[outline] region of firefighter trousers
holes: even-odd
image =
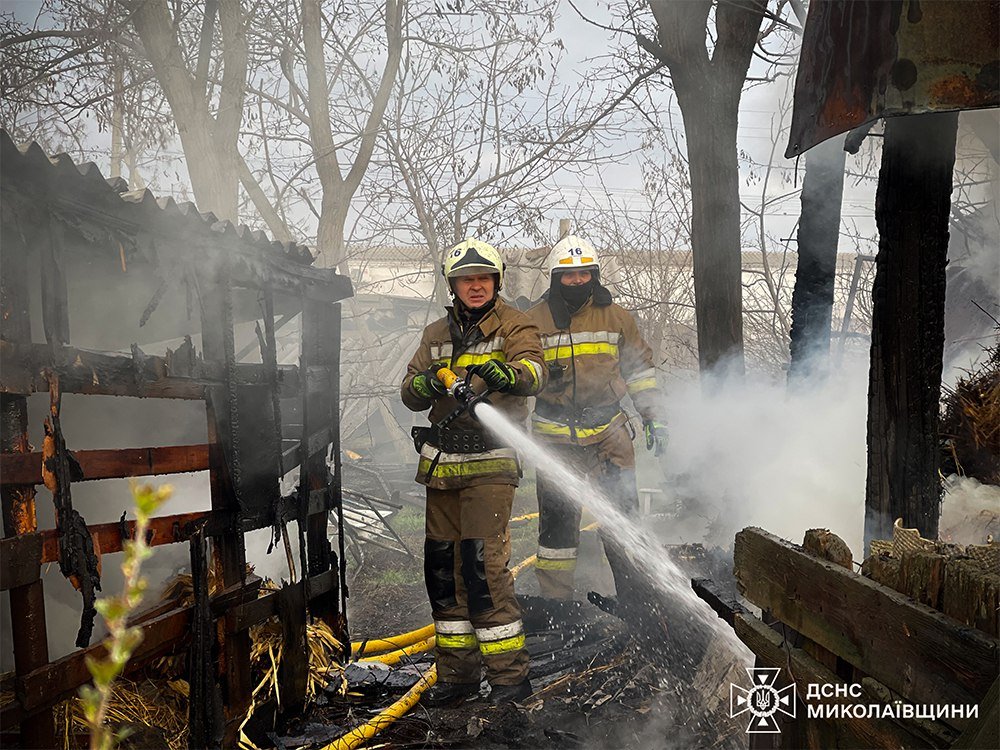
[[[536,574],[542,597],[566,600],[573,598],[582,509],[580,505],[565,497],[558,483],[539,469],[536,478],[536,487],[539,510],[539,542],[536,566]],[[584,474],[589,484],[595,486],[627,516],[637,516],[639,503],[635,475],[635,457],[629,428],[624,424],[611,430],[601,442],[585,446],[569,444],[552,444],[548,446],[570,470]],[[611,567],[619,600],[627,599],[632,568],[624,551],[602,530],[601,535],[607,557]]]
[[[485,666],[487,678],[492,685],[516,685],[527,678],[529,662],[519,604],[514,593],[514,580],[508,568],[510,553],[509,522],[515,487],[507,484],[485,484],[466,488],[443,490],[427,489],[426,535],[424,555],[425,579],[437,633],[436,650],[439,681],[447,683],[478,683],[481,678],[481,666]]]

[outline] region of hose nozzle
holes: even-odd
[[[487,393],[477,394],[472,388],[467,381],[459,376],[447,367],[442,367],[437,370],[436,376],[449,392],[459,403],[459,408],[445,419],[439,426],[445,426],[449,424],[463,412],[467,410],[472,413],[475,406],[479,401],[484,399]]]

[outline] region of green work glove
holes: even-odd
[[[661,457],[665,452],[668,440],[667,426],[652,420],[644,420],[643,425],[647,450],[655,450],[654,457]]]
[[[415,376],[411,383],[413,391],[423,398],[430,400],[434,400],[443,396],[447,393],[447,389],[437,376],[437,372],[443,365],[431,365],[431,367]]]
[[[479,376],[486,383],[490,390],[500,392],[507,392],[513,389],[517,380],[517,371],[506,363],[495,360],[489,360],[484,363],[470,367],[468,371]]]

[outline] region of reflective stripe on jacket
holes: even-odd
[[[535,434],[554,442],[586,445],[600,442],[610,428],[621,425],[627,420],[623,412],[598,425],[586,419],[587,412],[605,413],[628,394],[644,420],[658,418],[661,393],[657,383],[652,351],[641,336],[633,316],[617,304],[595,305],[591,299],[571,316],[569,330],[560,330],[556,326],[547,301],[543,300],[526,313],[539,326],[546,365],[562,374],[550,370],[550,379],[545,391],[537,397],[540,413],[532,414],[532,429]]]

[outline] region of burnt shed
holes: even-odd
[[[52,706],[90,680],[84,657],[96,651],[93,604],[102,558],[106,572],[133,527],[128,520],[92,524],[72,501],[78,482],[207,471],[210,489],[197,511],[162,516],[151,523],[150,545],[189,545],[195,602],[143,619],[144,638],[129,666],[135,669],[166,653],[188,652],[192,746],[231,746],[251,698],[249,627],[279,616],[291,661],[280,672],[286,707],[293,708],[305,698],[306,618],[324,619],[342,643],[348,644],[343,559],[328,541],[328,516],[341,510],[339,446],[340,301],[352,295],[350,280],[331,269],[313,267],[313,256],[304,245],[274,242],[264,234],[199,211],[194,205],[129,189],[122,179],[105,179],[94,164],[77,164],[67,155],[50,157],[36,144],[20,147],[0,130],[1,233],[0,238],[0,357],[2,522],[0,590],[8,592],[14,657],[13,698],[0,711],[4,736],[17,732],[22,747],[54,747]],[[196,444],[88,450],[66,443],[60,419],[63,394],[181,400],[204,404],[206,441]],[[78,589],[79,625],[75,651],[50,662],[41,569],[53,561]],[[260,529],[298,537],[297,576],[279,590],[260,596],[260,578],[247,571],[245,534]],[[274,332],[295,318],[299,335],[297,362],[279,365]],[[35,393],[48,394],[43,446],[30,445],[28,399]],[[107,499],[119,511],[128,507],[128,497]],[[40,528],[39,517],[54,518],[53,528]],[[219,583],[209,596],[209,569]],[[50,496],[55,512],[40,512]]]

